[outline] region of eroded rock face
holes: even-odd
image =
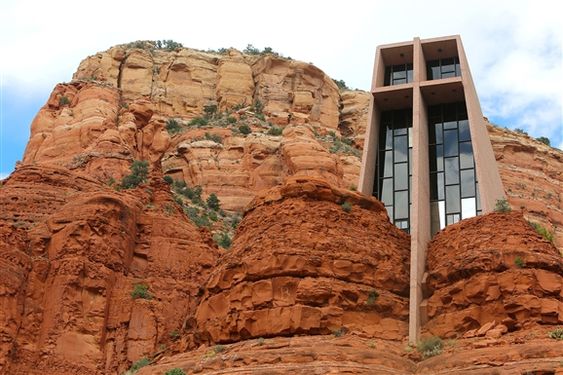
[[[500,175],[509,201],[513,209],[524,210],[527,218],[541,224],[547,229],[554,234],[554,244],[563,252],[563,151],[548,146],[528,136],[497,127],[488,126],[489,133],[499,168]]]
[[[519,212],[509,213],[494,213],[466,220],[446,228],[431,241],[427,254],[427,265],[428,273],[427,284],[429,297],[427,303],[428,321],[424,327],[431,333],[443,337],[456,337],[473,329],[478,329],[487,323],[495,322],[504,324],[506,329],[511,331],[537,323],[554,325],[563,323],[563,261],[558,251],[551,243],[535,232]]]
[[[159,344],[170,341],[170,332],[181,327],[185,316],[193,313],[196,306],[197,291],[217,257],[217,249],[208,245],[209,239],[200,233],[174,205],[166,184],[154,180],[149,191],[138,190],[134,193],[118,193],[87,177],[78,175],[64,168],[42,167],[21,167],[3,184],[0,204],[3,208],[0,222],[2,263],[0,283],[1,325],[0,368],[2,373],[23,374],[38,372],[46,374],[76,373],[89,374],[122,372],[129,367],[129,363],[156,351]],[[152,299],[133,299],[131,293],[136,283],[148,285]]]
[[[326,334],[332,331],[354,331],[373,337],[400,339],[407,333],[409,242],[408,236],[389,223],[384,208],[378,201],[344,190],[334,188],[320,180],[294,178],[286,184],[268,191],[255,198],[238,230],[232,250],[223,256],[207,282],[205,294],[196,314],[198,332],[215,343],[230,342],[251,338],[308,334]],[[353,206],[348,213],[340,205],[346,201]]]

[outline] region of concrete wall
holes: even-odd
[[[436,104],[425,100],[424,92],[437,93],[433,100],[447,99],[465,100],[467,109],[483,213],[494,209],[496,200],[504,197],[504,191],[471,75],[463,47],[459,36],[423,40],[414,37],[413,42],[392,44],[378,47],[374,65],[374,75],[372,81],[372,94],[360,176],[359,189],[364,194],[372,194],[375,174],[378,143],[380,112],[388,109],[377,99],[388,98],[389,103],[400,90],[402,95],[408,90],[412,90],[413,130],[412,184],[411,188],[412,202],[410,214],[411,238],[410,301],[409,342],[417,343],[424,314],[420,307],[424,305],[423,292],[427,245],[431,238],[430,217],[430,193],[427,104]],[[438,48],[448,54],[457,52],[460,62],[461,78],[457,77],[426,82],[426,68],[425,49],[433,59],[439,54]],[[384,54],[389,61],[398,61],[399,52],[408,51],[412,45],[413,82],[401,85],[384,87],[385,61]]]

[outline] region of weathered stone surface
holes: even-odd
[[[217,249],[209,246],[208,241],[178,210],[165,209],[174,205],[167,187],[160,177],[153,181],[150,192],[141,190],[118,193],[90,179],[60,167],[21,167],[2,185],[0,232],[1,272],[7,276],[0,278],[0,338],[0,369],[1,373],[24,374],[36,371],[44,373],[72,373],[89,374],[121,372],[128,368],[130,362],[153,353],[159,344],[170,340],[169,333],[180,328],[186,315],[192,314],[196,305],[198,287],[217,258]],[[146,283],[153,298],[149,300],[132,299],[130,294],[135,283]]]
[[[427,302],[428,323],[424,327],[432,333],[444,337],[460,336],[469,330],[480,328],[474,335],[481,337],[500,322],[510,318],[512,322],[511,331],[534,323],[549,324],[563,324],[563,260],[554,246],[534,231],[518,211],[509,214],[494,213],[466,220],[448,227],[437,235],[430,244],[427,255],[428,278],[427,285],[430,295]]]
[[[301,334],[324,334],[343,329],[374,337],[401,339],[407,333],[409,243],[408,236],[389,223],[383,206],[377,201],[346,190],[334,188],[322,180],[294,178],[286,184],[267,191],[255,198],[238,230],[232,250],[223,256],[208,280],[205,293],[196,315],[199,336],[208,336],[211,342],[231,342],[243,339]],[[352,205],[351,212],[346,212],[340,205],[346,201]]]

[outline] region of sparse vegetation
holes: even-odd
[[[519,256],[516,256],[515,260],[514,261],[515,265],[519,268],[524,268],[526,264],[525,265],[525,261]]]
[[[150,364],[151,362],[148,358],[144,357],[134,362],[130,368],[124,375],[130,375],[134,374],[142,368]]]
[[[190,126],[200,127],[208,125],[208,119],[203,117],[196,117],[191,120],[190,121],[188,124]]]
[[[65,106],[70,104],[70,100],[69,98],[65,96],[61,96],[59,100],[59,106]]]
[[[250,134],[252,131],[250,127],[246,124],[243,124],[238,127],[238,130],[241,134],[246,135]]]
[[[213,349],[213,351],[217,354],[223,352],[225,349],[226,348],[222,345],[216,345]]]
[[[215,193],[211,193],[207,199],[206,201],[209,208],[215,211],[218,211],[220,208],[220,202],[216,194]]]
[[[174,368],[165,372],[165,375],[186,375],[186,374],[182,369],[178,368]]]
[[[146,182],[148,175],[148,161],[144,160],[143,161],[135,160],[132,164],[130,168],[131,173],[123,178],[120,185],[122,189],[130,189],[136,187],[142,183]]]
[[[152,295],[148,292],[149,287],[145,284],[136,284],[134,287],[133,291],[131,293],[131,297],[134,299],[148,299],[148,300],[152,299]]]
[[[206,140],[210,140],[216,143],[222,144],[223,140],[221,136],[217,134],[212,134],[208,132],[205,133],[205,138]]]
[[[263,337],[259,337],[257,340],[257,344],[260,346],[261,346],[265,343],[265,339]]]
[[[535,222],[530,222],[529,220],[529,224],[533,227],[535,231],[548,241],[553,243],[553,233],[552,233],[546,228],[539,223]]]
[[[443,342],[441,338],[436,336],[432,336],[427,338],[420,341],[417,345],[417,349],[419,353],[424,357],[422,358],[428,358],[437,355],[441,354],[443,347]]]
[[[180,338],[180,332],[178,330],[174,330],[172,331],[171,331],[169,335],[171,339],[175,341],[176,340]]]
[[[554,330],[549,332],[549,337],[556,340],[563,340],[563,328],[559,328],[561,327],[554,329]]]
[[[179,49],[184,47],[181,43],[173,41],[174,40],[157,40],[154,45],[156,49],[162,49],[168,51],[173,51]]]
[[[379,296],[379,293],[375,290],[373,290],[369,292],[368,297],[366,303],[368,305],[373,305]]]
[[[282,135],[283,131],[283,128],[277,126],[273,126],[268,130],[267,134],[270,135],[274,136],[278,136]]]
[[[174,135],[179,133],[182,131],[182,127],[178,121],[179,120],[173,119],[168,119],[166,123],[165,127],[167,131],[170,135]]]
[[[260,55],[271,54],[275,56],[281,56],[280,54],[276,52],[270,47],[266,47],[262,50],[253,46],[252,44],[248,44],[244,50],[243,49],[243,53],[250,55]]]
[[[333,79],[333,80],[340,90],[349,90],[349,88],[346,84],[344,80],[337,80]]]
[[[495,212],[499,212],[504,213],[511,212],[511,208],[509,202],[504,198],[497,200],[495,206]]]
[[[163,178],[164,181],[169,185],[171,185],[174,181],[172,177],[168,175],[165,175]]]
[[[353,139],[345,137],[338,137],[334,131],[330,131],[324,136],[319,135],[315,130],[315,135],[317,139],[328,145],[329,151],[331,153],[340,153],[353,155],[360,158],[360,151],[354,147],[354,143]]]
[[[223,232],[221,233],[216,233],[213,237],[214,240],[218,246],[223,248],[225,249],[229,249],[231,245],[232,241],[232,240],[228,233]]]
[[[347,201],[341,204],[342,210],[348,213],[350,213],[352,209],[352,204],[349,202]]]
[[[513,130],[517,133],[525,135],[528,135],[528,133],[521,128],[516,128]]]
[[[209,105],[205,105],[203,109],[205,118],[210,119],[214,117],[217,113],[217,105],[215,104],[207,104]]]
[[[332,334],[336,337],[341,337],[346,334],[346,329],[343,327],[340,328],[335,330],[333,330]]]
[[[546,137],[542,137],[544,136],[536,138],[536,140],[542,143],[543,143],[548,146],[551,146],[550,139]]]

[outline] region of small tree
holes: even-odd
[[[514,131],[520,134],[527,135],[529,134],[521,128],[515,128]]]
[[[132,164],[130,168],[131,174],[124,177],[123,178],[121,183],[121,187],[125,189],[129,189],[137,187],[140,184],[146,182],[148,175],[148,161],[144,160],[143,161],[135,160]]]
[[[349,89],[344,80],[333,80],[336,84],[340,90],[349,90]]]
[[[182,127],[179,122],[175,119],[168,119],[166,123],[165,127],[167,131],[170,135],[174,135],[178,133],[182,130]]]
[[[186,374],[182,369],[178,368],[174,368],[174,369],[169,370],[165,372],[165,375],[186,375]]]
[[[550,141],[550,139],[546,137],[538,137],[537,139],[538,141],[543,143],[548,146],[551,146]]]
[[[508,202],[505,198],[503,198],[497,200],[495,206],[495,212],[497,212],[506,213],[511,211],[511,208]]]
[[[417,348],[418,352],[422,354],[423,358],[428,358],[440,354],[442,351],[443,346],[443,342],[441,338],[436,336],[433,336],[422,340],[417,344]]]
[[[282,135],[283,131],[284,130],[280,127],[276,126],[273,126],[268,130],[267,134],[270,135],[274,136],[278,136]]]
[[[232,241],[228,233],[224,232],[222,233],[216,233],[213,237],[213,238],[217,245],[225,249],[229,249],[232,243]]]
[[[169,185],[173,184],[174,181],[172,177],[168,175],[165,175],[163,178],[164,181]]]
[[[65,96],[61,96],[59,100],[59,106],[65,106],[70,104],[70,102],[69,98]]]
[[[238,129],[241,134],[246,135],[250,134],[252,131],[250,127],[246,124],[241,124]]]
[[[350,202],[346,201],[347,202],[342,203],[341,208],[342,206],[343,211],[350,213],[352,209],[352,204]]]
[[[207,206],[212,209],[212,210],[217,211],[220,209],[220,202],[216,194],[215,193],[211,193],[207,199]]]
[[[148,300],[152,299],[152,295],[148,292],[149,287],[145,284],[135,284],[134,289],[131,293],[131,297],[134,299],[140,299],[138,298],[144,299],[148,299]]]

